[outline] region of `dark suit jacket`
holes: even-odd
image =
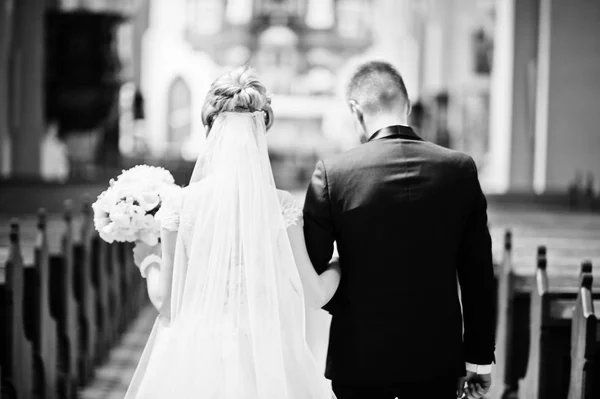
[[[409,127],[393,126],[381,130],[366,143],[350,151],[318,163],[307,193],[304,210],[306,243],[313,264],[319,273],[326,269],[336,241],[342,270],[340,286],[333,298],[325,307],[332,315],[326,376],[335,381],[355,383],[384,383],[426,380],[463,375],[465,361],[482,365],[494,362],[494,283],[490,237],[487,226],[486,201],[479,184],[476,167],[471,157],[422,140]],[[460,283],[462,314],[457,279]]]

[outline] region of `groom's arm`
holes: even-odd
[[[334,226],[331,211],[327,173],[323,162],[319,161],[317,164],[307,191],[304,207],[304,232],[307,250],[313,266],[319,274],[323,273],[328,267],[333,254],[334,244]],[[324,309],[330,311],[326,305]]]
[[[490,366],[495,360],[494,353],[495,348],[494,289],[494,280],[491,239],[487,225],[487,201],[481,189],[477,174],[477,170],[473,160],[469,158],[466,174],[466,191],[472,198],[471,206],[462,239],[458,262],[458,275],[461,292],[464,322],[464,352],[468,370],[482,374],[489,372]]]

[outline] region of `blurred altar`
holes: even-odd
[[[493,2],[477,0],[453,2],[462,8],[452,8],[448,1],[380,0],[178,0],[169,2],[149,1],[148,25],[142,38],[140,88],[145,97],[144,147],[154,157],[173,160],[194,161],[205,136],[199,111],[210,82],[234,66],[250,64],[272,93],[276,121],[269,135],[270,150],[277,182],[284,188],[303,187],[318,159],[358,144],[354,126],[343,97],[345,83],[351,70],[362,60],[380,59],[392,62],[402,73],[413,101],[427,108],[420,121],[419,132],[429,139],[473,153],[481,164],[485,163],[488,128],[489,86],[491,63],[491,37],[493,30]],[[453,44],[465,57],[464,64],[452,69],[449,61],[459,58],[445,46],[452,43],[443,38],[450,32],[456,40]],[[140,139],[123,132],[121,152],[128,154]],[[452,22],[458,18],[473,21],[459,30]],[[462,134],[445,141],[443,134]]]
[[[69,182],[103,182],[120,169],[139,163],[159,164],[172,170],[180,183],[185,183],[205,137],[199,113],[208,87],[216,77],[237,65],[250,64],[272,93],[276,121],[268,138],[277,181],[284,188],[304,187],[317,159],[358,145],[354,125],[343,96],[345,82],[353,68],[364,59],[388,60],[402,72],[414,105],[413,124],[425,138],[472,154],[481,167],[485,167],[488,148],[489,96],[493,42],[495,1],[489,0],[59,0],[46,2],[3,0],[3,29],[10,33],[0,45],[0,76],[4,79],[24,79],[24,83],[0,89],[0,99],[18,97],[26,100],[18,107],[0,100],[0,175],[5,179]],[[32,62],[36,49],[43,49],[47,56],[28,66],[30,75],[38,78],[26,79],[14,71],[14,43],[22,43],[26,59]],[[17,28],[19,20],[33,23],[29,36]],[[18,115],[11,121],[2,115]]]
[[[412,103],[411,124],[424,139],[470,154],[477,163],[483,188],[487,194],[564,197],[569,187],[585,185],[583,189],[595,193],[599,171],[597,123],[595,72],[600,66],[600,57],[594,51],[599,5],[585,0],[566,2],[555,0],[48,0],[0,0],[0,179],[4,182],[104,183],[116,173],[139,162],[161,165],[171,169],[183,185],[205,138],[199,113],[210,82],[232,67],[249,63],[272,92],[276,122],[268,138],[277,181],[282,188],[304,188],[316,160],[357,145],[354,125],[342,94],[349,72],[362,60],[377,59],[392,62],[404,76]]]

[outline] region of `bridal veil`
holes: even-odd
[[[168,312],[157,319],[126,398],[279,399],[330,399],[333,394],[305,341],[305,313],[302,287],[287,234],[267,150],[266,131],[263,113],[224,112],[218,115],[208,136],[206,145],[195,166],[189,185],[179,194],[165,201],[165,213],[170,207],[177,220],[170,234],[174,238],[163,243],[164,278],[171,278]]]

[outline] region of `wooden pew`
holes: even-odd
[[[79,383],[77,354],[80,348],[78,341],[79,333],[78,307],[74,291],[74,263],[72,209],[71,201],[66,201],[65,206],[64,218],[65,229],[62,239],[62,247],[61,254],[51,256],[50,264],[53,276],[51,280],[54,291],[51,295],[55,301],[55,316],[58,320],[59,330],[59,345],[58,368],[59,385],[58,389],[60,399],[76,399],[77,389]]]
[[[118,329],[119,335],[123,334],[135,315],[133,314],[129,305],[132,293],[132,284],[128,258],[132,258],[132,251],[126,252],[129,248],[128,243],[119,243],[116,247],[116,254],[117,260],[115,273],[117,273],[120,282],[119,299],[120,316]]]
[[[35,339],[37,332],[38,309],[37,304],[39,297],[39,290],[38,292],[39,281],[37,269],[34,265],[27,265],[23,260],[23,307],[22,309],[24,321],[24,330],[25,336],[32,345],[33,354],[32,365],[33,365],[32,376],[33,380],[31,388],[32,395],[37,398],[44,392],[45,388],[43,379],[44,373],[41,362],[39,362],[39,357],[36,356]]]
[[[27,399],[33,396],[33,349],[32,344],[25,334],[24,317],[23,309],[24,305],[24,266],[20,248],[19,225],[16,221],[12,221],[10,229],[10,241],[9,256],[5,265],[5,283],[2,290],[2,334],[0,360],[2,367],[2,395],[10,399]]]
[[[125,302],[124,307],[126,310],[124,317],[126,323],[126,327],[137,317],[141,309],[145,307],[149,303],[147,295],[146,282],[141,276],[139,269],[134,263],[132,254],[133,250],[133,244],[129,243],[124,243],[122,246],[121,258],[122,266],[124,273],[125,289],[123,298]]]
[[[105,265],[107,269],[107,286],[109,294],[109,320],[110,342],[113,346],[117,341],[122,330],[122,302],[121,271],[121,265],[119,259],[119,247],[116,243],[108,246],[108,261]]]
[[[537,285],[535,277],[519,275],[515,272],[513,257],[513,237],[511,231],[505,231],[503,256],[496,272],[498,291],[498,306],[496,342],[496,356],[497,364],[493,368],[493,384],[489,393],[489,398],[495,399],[522,396],[518,393],[527,372],[530,346],[530,313],[532,288]],[[574,298],[579,290],[579,278],[575,276],[549,276],[548,283],[553,292],[567,294]],[[543,257],[537,256],[545,263],[545,248],[538,248],[539,252],[543,253]]]
[[[133,245],[128,245],[128,254],[127,258],[128,262],[127,268],[130,272],[131,276],[132,288],[133,293],[131,299],[131,306],[135,311],[135,317],[137,317],[142,309],[149,304],[148,297],[147,298],[146,280],[142,278],[138,267],[134,264],[133,257]]]
[[[95,302],[96,326],[97,332],[94,352],[95,356],[95,363],[100,365],[107,357],[112,341],[112,333],[110,315],[110,294],[107,263],[109,262],[111,249],[109,244],[102,240],[97,234],[92,239],[92,278],[95,294]]]
[[[57,398],[57,374],[56,370],[57,362],[58,326],[50,311],[50,293],[49,254],[46,223],[46,213],[41,209],[38,215],[37,234],[35,249],[35,264],[33,269],[37,275],[36,283],[35,324],[33,341],[35,377],[36,384],[34,388],[36,396],[51,399]]]
[[[0,328],[0,397],[7,395],[1,395],[5,390],[5,386],[2,371],[3,367],[6,367],[5,363],[6,355],[5,353],[7,348],[8,336],[8,329],[3,326],[8,326],[7,311],[7,298],[5,264],[0,264],[0,325],[4,328]]]
[[[4,398],[15,399],[43,398],[48,399],[73,399],[77,397],[78,386],[91,380],[95,366],[105,360],[110,349],[137,315],[147,299],[145,284],[133,262],[130,244],[106,244],[93,229],[93,219],[88,200],[84,206],[81,242],[75,243],[73,232],[73,218],[70,201],[66,203],[63,218],[65,230],[61,240],[61,251],[57,254],[49,255],[46,215],[42,209],[39,213],[34,248],[34,264],[25,268],[21,252],[18,223],[11,223],[9,255],[5,267],[0,267],[0,364],[2,387],[0,391]]]
[[[94,371],[94,366],[96,358],[96,346],[98,332],[96,308],[96,301],[97,295],[92,276],[93,260],[95,253],[93,249],[93,242],[95,234],[92,213],[89,198],[85,197],[82,211],[83,221],[81,228],[81,241],[74,246],[74,261],[75,267],[74,274],[76,283],[75,288],[75,295],[78,305],[78,317],[80,329],[78,340],[79,344],[78,359],[78,373],[80,377],[80,383],[84,385],[93,379]]]
[[[526,375],[519,393],[519,397],[535,399],[562,399],[567,397],[569,388],[571,355],[570,349],[571,333],[571,319],[578,294],[580,284],[577,282],[576,289],[569,291],[551,289],[546,269],[547,263],[545,246],[538,249],[538,263],[536,273],[535,288],[532,292],[530,314],[531,319],[530,328],[530,339],[529,358]],[[585,263],[581,266],[583,274],[591,271],[591,265]]]
[[[592,287],[593,277],[591,273],[583,272],[581,279],[581,287],[578,295],[573,313],[571,328],[571,369],[568,399],[592,399],[600,397],[600,336],[597,335],[600,330],[594,310]],[[591,263],[586,263],[585,268],[591,271]]]
[[[504,238],[504,247],[503,256],[497,271],[498,303],[496,343],[496,355],[497,365],[493,367],[493,383],[489,394],[491,398],[497,399],[516,396],[519,388],[519,382],[525,375],[527,364],[527,356],[529,345],[529,320],[530,292],[522,277],[517,275],[514,270],[512,257],[513,243],[512,231],[506,230]]]

